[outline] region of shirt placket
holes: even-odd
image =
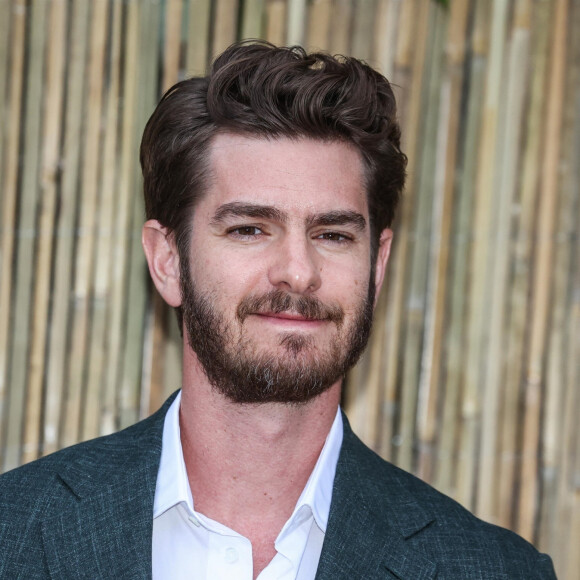
[[[253,580],[253,573],[252,547],[249,540],[239,535],[225,535],[210,530],[207,575],[208,580],[230,580],[233,578],[241,580]]]

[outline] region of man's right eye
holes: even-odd
[[[255,226],[237,226],[239,227],[232,228],[228,230],[228,234],[234,237],[244,238],[248,238],[255,237],[264,233],[261,229]]]

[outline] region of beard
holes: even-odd
[[[374,300],[374,285],[370,279],[367,295],[361,302],[350,324],[346,324],[343,309],[338,305],[329,305],[312,296],[295,296],[277,289],[259,296],[248,296],[241,301],[237,308],[235,321],[229,323],[215,307],[215,301],[195,288],[189,272],[183,268],[181,278],[182,309],[189,345],[195,353],[212,387],[231,401],[237,403],[304,403],[321,394],[342,378],[355,364],[366,347],[371,330]],[[312,336],[296,332],[282,332],[275,348],[269,353],[267,348],[258,352],[251,338],[245,335],[243,324],[246,318],[252,314],[292,312],[310,320],[322,320],[337,327],[337,333],[326,350],[321,350]]]

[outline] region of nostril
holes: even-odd
[[[269,269],[269,281],[273,286],[298,294],[310,293],[318,289],[320,285],[319,260],[315,250],[311,246],[308,239],[304,239],[304,234],[301,232],[294,235],[289,234],[279,241]]]

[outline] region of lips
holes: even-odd
[[[314,296],[295,296],[279,290],[275,290],[260,296],[249,296],[243,299],[237,310],[238,319],[243,322],[246,317],[250,315],[264,316],[282,320],[301,322],[314,322],[331,321],[341,325],[345,314],[338,304],[326,304]]]
[[[260,316],[279,319],[292,321],[309,322],[314,322],[323,321],[323,319],[318,318],[306,317],[298,313],[290,312],[256,312],[252,314]]]

